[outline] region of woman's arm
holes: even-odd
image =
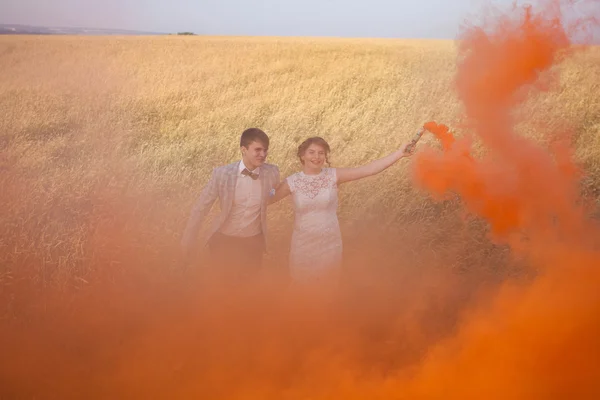
[[[274,195],[270,196],[267,202],[267,206],[275,203],[281,200],[291,194],[291,191],[289,186],[287,182],[287,180],[283,180],[274,190]]]
[[[351,181],[360,179],[380,173],[392,165],[400,159],[404,157],[410,156],[413,152],[407,152],[406,149],[408,143],[404,143],[399,149],[385,157],[376,160],[362,166],[351,168],[336,168],[337,178],[337,183],[340,184]]]

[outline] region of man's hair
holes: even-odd
[[[267,149],[269,146],[269,137],[261,129],[257,128],[247,128],[242,134],[240,140],[240,146],[248,148],[251,143],[255,141],[261,142]]]

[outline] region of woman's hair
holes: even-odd
[[[301,158],[305,153],[309,147],[313,144],[320,146],[325,150],[325,156],[326,162],[329,166],[330,164],[328,156],[330,152],[330,147],[328,143],[324,139],[320,137],[310,137],[300,144],[298,148],[297,155],[303,165],[303,161]]]

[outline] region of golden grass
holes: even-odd
[[[319,134],[331,143],[333,166],[361,165],[394,150],[428,120],[446,123],[461,133],[461,107],[451,84],[456,66],[456,50],[452,41],[277,38],[165,37],[10,37],[0,37],[0,283],[10,283],[20,269],[33,272],[28,276],[46,284],[82,284],[95,269],[126,268],[129,261],[150,268],[174,267],[175,250],[192,204],[213,167],[239,159],[239,134],[252,125],[263,129],[272,137],[269,162],[279,165],[283,178],[299,169],[295,148],[306,137]],[[410,179],[409,161],[404,160],[380,175],[342,187],[339,213],[349,256],[362,258],[366,264],[394,266],[401,259],[420,265],[426,262],[462,269],[478,263],[496,269],[505,253],[482,236],[484,225],[478,221],[462,222],[459,206],[453,202],[438,204],[414,187]],[[573,131],[577,155],[589,174],[585,193],[592,193],[600,180],[600,49],[594,48],[558,66],[561,78],[547,93],[534,93],[516,113],[523,118],[518,130],[544,143],[555,129]],[[284,270],[292,217],[288,201],[271,209],[271,265]],[[386,251],[364,254],[356,244],[376,242]],[[434,143],[428,136],[422,142]]]

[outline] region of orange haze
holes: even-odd
[[[523,101],[531,85],[539,84],[542,74],[550,74],[553,66],[574,51],[569,42],[571,33],[562,21],[558,2],[548,2],[547,8],[538,13],[531,8],[520,9],[495,21],[490,34],[476,28],[465,32],[459,51],[460,58],[456,83],[473,136],[455,139],[446,125],[429,122],[424,126],[439,139],[444,147],[442,153],[428,149],[417,156],[414,173],[417,183],[439,197],[452,192],[460,195],[468,211],[485,218],[490,224],[494,239],[508,243],[515,254],[524,255],[539,275],[531,286],[506,285],[489,307],[478,308],[466,318],[458,334],[432,351],[412,382],[416,388],[412,398],[450,398],[531,399],[598,398],[600,394],[600,256],[598,242],[600,231],[586,217],[586,209],[577,192],[581,173],[571,159],[569,144],[566,140],[556,140],[550,150],[517,134],[514,127],[517,122],[511,111]],[[473,137],[478,138],[488,151],[484,157],[476,160],[471,154]]]
[[[0,321],[0,398],[91,398],[296,400],[365,399],[600,399],[600,261],[598,228],[589,221],[577,187],[581,172],[572,160],[566,134],[548,149],[517,134],[514,112],[531,91],[550,88],[555,77],[553,67],[575,50],[569,39],[578,24],[563,26],[559,3],[552,0],[539,9],[514,7],[513,11],[487,20],[483,27],[467,27],[461,37],[456,85],[466,115],[465,134],[457,137],[447,127],[432,121],[425,125],[442,144],[442,150],[421,147],[413,159],[414,183],[442,201],[449,195],[460,196],[467,211],[490,223],[491,238],[525,261],[534,279],[508,280],[496,291],[481,290],[479,297],[464,296],[470,283],[442,268],[413,268],[398,282],[355,265],[364,279],[361,285],[293,291],[276,279],[235,284],[202,274],[150,273],[143,254],[127,253],[126,237],[98,229],[88,240],[93,252],[118,251],[123,271],[107,262],[103,272],[109,277],[72,294],[33,292],[31,314]],[[482,157],[471,151],[476,140],[487,150]],[[385,251],[369,243],[363,251]]]

